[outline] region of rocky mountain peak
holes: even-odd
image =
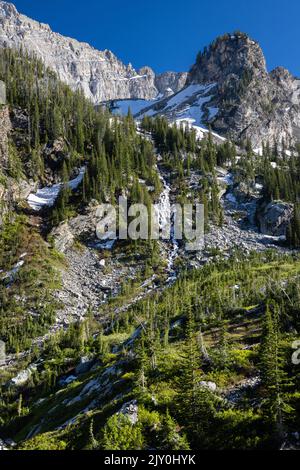
[[[288,79],[290,78],[294,78],[290,72],[285,68],[281,66],[278,66],[270,72],[270,76],[278,81]]]
[[[285,68],[279,67],[268,74],[265,58],[260,45],[245,33],[237,32],[219,37],[208,47],[198,54],[195,64],[187,75],[185,87],[174,99],[165,97],[158,103],[139,112],[139,116],[146,114],[163,114],[170,120],[185,119],[197,126],[209,128],[221,136],[227,137],[239,143],[250,139],[254,148],[260,151],[263,142],[284,142],[288,146],[300,141],[300,80],[291,75]]]
[[[8,18],[19,15],[18,14],[18,13],[15,6],[12,4],[7,2],[1,1],[0,2],[0,14],[2,17],[6,17]]]
[[[265,58],[262,51],[258,43],[250,38],[246,33],[234,33],[218,37],[210,46],[198,54],[195,65],[191,68],[189,80],[190,83],[205,83],[220,82],[230,75],[242,76],[245,71],[251,71],[252,74],[267,74]]]

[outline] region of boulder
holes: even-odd
[[[33,364],[34,365],[31,365],[26,369],[19,372],[15,377],[10,380],[9,385],[13,386],[18,387],[25,385],[28,381],[32,375],[37,369],[37,366]]]
[[[76,367],[75,372],[77,374],[83,374],[89,371],[94,361],[87,356],[83,356],[85,357],[81,357],[79,363]]]
[[[291,204],[279,201],[274,201],[262,206],[258,213],[258,218],[260,229],[263,234],[274,236],[285,236],[287,228],[292,218],[293,214],[293,205]]]
[[[118,413],[119,415],[121,414],[127,417],[133,425],[137,423],[138,421],[138,405],[136,400],[132,400],[132,401],[125,403],[122,407]]]
[[[200,387],[205,388],[206,388],[211,391],[214,392],[217,390],[217,386],[216,383],[215,383],[211,381],[202,381],[199,383]]]
[[[64,222],[57,227],[55,228],[51,231],[51,236],[53,240],[55,248],[59,251],[63,253],[65,253],[67,249],[71,247],[73,245],[74,241],[74,236],[71,231],[69,226],[68,223]]]

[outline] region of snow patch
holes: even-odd
[[[58,196],[63,185],[63,183],[59,183],[52,186],[39,189],[36,193],[32,193],[28,196],[27,201],[29,205],[33,210],[38,211],[45,207],[52,207],[54,204]],[[75,190],[79,185],[82,181],[85,173],[85,167],[82,167],[77,177],[72,180],[68,181],[68,186],[71,190]]]

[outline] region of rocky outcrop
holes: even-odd
[[[74,241],[74,236],[70,230],[69,226],[67,222],[64,222],[57,227],[52,230],[51,235],[55,248],[62,253],[64,253],[73,245]]]
[[[96,104],[110,100],[123,99],[152,99],[165,91],[162,84],[167,88],[171,88],[177,83],[177,89],[181,81],[181,74],[171,74],[169,83],[166,76],[163,81],[158,79],[160,90],[155,87],[155,74],[151,68],[144,67],[137,71],[130,65],[124,65],[110,50],[98,51],[89,45],[53,32],[49,26],[33,20],[19,13],[13,4],[0,1],[0,24],[1,28],[0,45],[13,48],[22,48],[42,59],[44,63],[58,74],[59,78],[70,86],[73,90],[81,89],[90,100]]]
[[[27,181],[23,179],[18,180],[8,176],[9,164],[9,141],[10,137],[13,137],[14,131],[14,125],[11,119],[10,111],[8,106],[0,104],[0,227],[2,224],[2,218],[12,207],[15,203],[26,198],[35,187],[34,181]]]
[[[210,122],[213,129],[218,133],[229,136],[238,141],[250,139],[255,147],[260,147],[263,141],[276,141],[280,143],[284,139],[288,145],[298,140],[300,125],[300,81],[293,77],[284,68],[278,68],[270,74],[267,71],[264,55],[258,43],[242,33],[219,37],[208,49],[198,55],[196,63],[191,69],[188,81],[191,84],[200,84],[217,83],[210,104],[219,110]]]
[[[188,77],[188,73],[184,72],[165,72],[160,74],[155,77],[155,85],[161,95],[165,96],[169,96],[174,94],[181,90],[185,85]]]
[[[120,415],[126,416],[133,426],[134,425],[138,422],[138,405],[137,400],[132,400],[131,402],[125,403],[117,414]]]
[[[31,377],[33,373],[37,371],[37,367],[35,364],[31,364],[27,369],[21,371],[14,377],[9,381],[9,385],[15,387],[20,387],[27,383],[28,381]]]
[[[56,249],[61,252],[64,253],[73,245],[75,240],[81,241],[91,246],[99,247],[100,241],[97,237],[96,228],[100,218],[96,215],[99,208],[99,204],[96,200],[92,200],[88,206],[85,209],[84,213],[79,214],[75,217],[71,218],[66,222],[61,223],[60,225],[52,230],[50,235]]]
[[[278,201],[274,201],[267,204],[262,207],[258,212],[258,218],[261,232],[266,235],[279,236],[285,236],[286,234],[287,227],[289,224],[293,215],[293,205],[288,203]]]
[[[88,356],[85,356],[81,357],[78,365],[76,366],[75,371],[76,375],[83,374],[89,371],[94,363],[94,360],[92,359]]]
[[[188,84],[199,83],[209,83],[224,82],[230,75],[240,77],[248,70],[250,74],[259,76],[263,73],[267,73],[265,59],[262,50],[258,44],[243,33],[235,33],[237,34],[227,35],[218,38],[207,48],[205,48],[203,52],[198,54],[195,65],[191,68],[188,80]]]
[[[285,69],[279,67],[272,72],[268,73],[264,56],[259,44],[243,33],[236,33],[226,35],[218,38],[198,56],[195,64],[187,75],[186,86],[174,97],[167,98],[157,101],[139,112],[139,117],[150,112],[150,115],[161,114],[166,116],[170,121],[179,120],[185,120],[199,127],[209,127],[218,135],[229,138],[239,143],[250,139],[255,150],[260,151],[263,141],[272,144],[276,141],[280,145],[284,139],[286,147],[300,140],[300,81],[294,77]]]

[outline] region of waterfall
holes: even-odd
[[[175,221],[175,211],[172,210],[170,199],[170,195],[171,189],[162,175],[160,178],[162,182],[164,188],[156,205],[156,209],[155,214],[159,225],[160,231],[167,230],[169,231],[170,236],[169,240],[163,240],[168,246],[171,245],[171,249],[168,250],[168,271],[170,275],[167,281],[171,281],[176,279],[176,273],[174,269],[174,263],[178,253],[179,247],[178,243],[175,237],[174,223]]]

